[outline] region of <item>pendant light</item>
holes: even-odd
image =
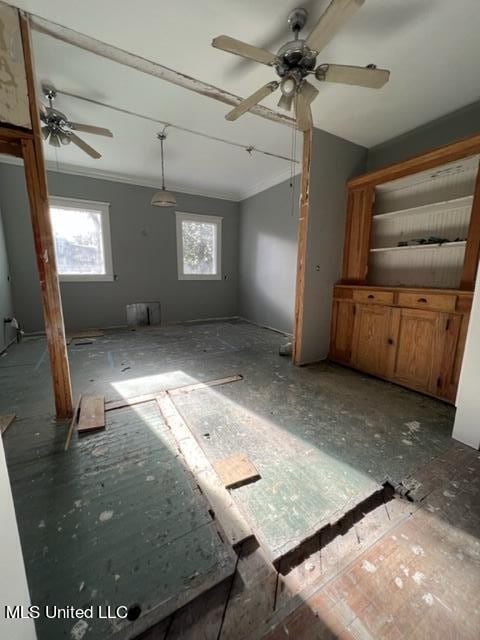
[[[160,141],[161,145],[162,181],[162,186],[161,190],[155,193],[151,201],[151,205],[155,206],[164,207],[169,207],[176,206],[176,199],[174,194],[170,192],[165,189],[164,166],[164,149],[163,144],[166,137],[165,131],[156,135]]]

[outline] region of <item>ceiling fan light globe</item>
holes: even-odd
[[[58,148],[62,145],[60,143],[59,136],[55,133],[51,133],[49,140],[50,145],[54,147]]]
[[[65,145],[63,146],[70,144],[71,140],[70,136],[67,134],[63,132],[58,135],[58,136],[62,145]]]
[[[176,206],[176,199],[174,194],[162,188],[160,191],[156,192],[152,198],[151,203],[152,206],[165,207],[172,207]]]
[[[286,77],[288,78],[283,79],[280,85],[280,88],[282,93],[285,97],[289,97],[293,95],[295,93],[296,87],[296,83],[294,79],[290,77]]]

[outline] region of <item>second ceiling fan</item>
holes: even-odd
[[[281,47],[277,54],[248,44],[225,35],[221,35],[213,39],[212,46],[251,60],[273,67],[280,79],[268,83],[241,102],[225,116],[227,120],[234,121],[279,88],[282,94],[277,106],[290,111],[294,106],[298,129],[305,131],[312,127],[311,104],[318,94],[319,90],[306,79],[308,75],[314,75],[318,81],[340,83],[377,89],[383,87],[389,78],[390,72],[372,65],[365,67],[331,64],[317,64],[317,56],[349,19],[363,4],[365,0],[332,0],[330,4],[306,39],[299,38],[299,33],[305,25],[308,17],[308,12],[304,8],[293,9],[288,18],[288,22],[294,34],[294,40],[288,42]]]

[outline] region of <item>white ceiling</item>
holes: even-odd
[[[375,145],[472,102],[480,98],[480,76],[478,72],[480,0],[368,0],[321,55],[322,61],[363,65],[373,62],[392,71],[390,83],[380,91],[323,84],[313,109],[315,126],[367,147]],[[41,16],[243,96],[272,79],[272,69],[253,63],[243,63],[236,57],[210,47],[212,37],[224,33],[275,50],[288,38],[286,19],[289,10],[303,2],[296,0],[180,0],[170,3],[156,0],[116,1],[15,0],[11,3]],[[39,80],[48,80],[63,89],[195,129],[288,156],[291,148],[291,132],[288,127],[248,114],[235,123],[227,123],[223,117],[230,107],[71,47],[43,35],[34,34],[34,47]],[[167,177],[172,185],[191,191],[241,198],[289,175],[288,162],[253,154],[172,130],[167,143]],[[57,106],[73,119],[111,127],[115,140],[87,137],[105,156],[99,161],[90,160],[71,146],[58,151],[59,162],[106,174],[112,173],[148,183],[157,181],[159,152],[154,136],[157,125],[61,96]],[[328,4],[328,0],[304,0],[312,15],[306,33]],[[263,103],[273,108],[277,99],[273,95]],[[47,158],[54,159],[49,148]]]

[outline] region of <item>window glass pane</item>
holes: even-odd
[[[103,242],[101,213],[93,211],[55,207],[51,207],[50,210],[56,247],[57,267],[59,274],[106,274]]]
[[[217,243],[216,224],[182,220],[183,268],[184,274],[193,275],[216,275],[216,261]]]

